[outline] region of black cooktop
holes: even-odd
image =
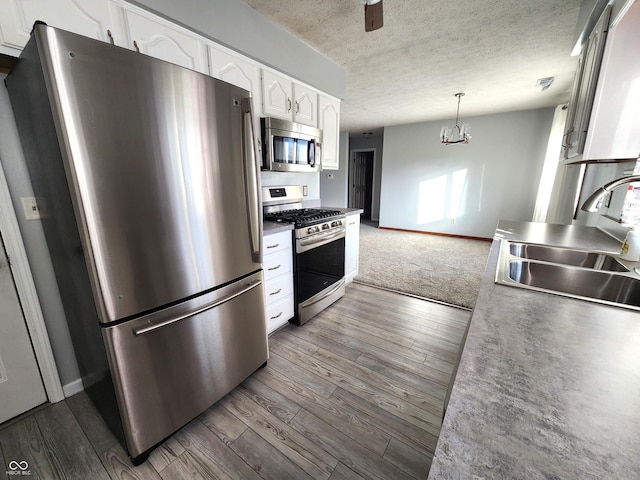
[[[307,208],[303,209],[298,209],[267,213],[264,214],[264,220],[273,221],[284,223],[292,223],[297,227],[301,227],[321,222],[331,218],[344,216],[340,210],[334,210],[314,208]]]

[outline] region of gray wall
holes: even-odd
[[[28,221],[24,218],[20,197],[33,197],[33,191],[28,175],[25,161],[7,91],[3,83],[6,75],[0,73],[0,146],[0,160],[3,166],[23,240],[46,325],[61,382],[64,385],[72,382],[80,376],[73,349],[51,261],[40,221]],[[12,208],[8,205],[2,205],[0,208]]]
[[[344,208],[348,206],[348,189],[349,143],[348,132],[341,131],[339,141],[339,170],[329,170],[323,171],[320,175],[320,196],[323,206],[330,206]]]
[[[444,146],[439,142],[439,135],[442,125],[455,125],[453,120],[404,125],[385,128],[382,171],[380,225],[387,227],[491,238],[499,220],[531,221],[554,111],[551,107],[543,109],[464,118],[464,123],[470,123],[472,137],[469,144]]]
[[[256,60],[341,99],[345,99],[346,85],[346,74],[344,69],[262,15],[241,0],[134,0],[130,2],[155,13]]]
[[[383,155],[384,133],[380,133],[367,137],[360,134],[351,135],[349,139],[349,159],[352,158],[351,154],[352,150],[375,149],[374,162],[373,187],[372,198],[371,219],[375,221],[379,220],[380,210],[380,200],[383,165]]]

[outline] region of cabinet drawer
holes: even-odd
[[[266,319],[267,333],[270,333],[289,322],[287,321],[292,318],[294,314],[294,308],[293,295],[288,295],[288,296],[268,307],[266,311]]]
[[[286,296],[293,294],[293,280],[291,271],[286,273],[286,274],[278,276],[264,283],[265,295],[265,300],[267,307],[279,301]]]
[[[275,277],[292,271],[292,254],[290,249],[274,254],[264,256],[264,279],[267,281]]]
[[[286,231],[277,233],[265,236],[263,241],[264,249],[265,261],[267,256],[285,249],[292,249],[292,231],[288,230]]]

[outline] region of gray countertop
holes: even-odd
[[[494,278],[501,239],[566,246],[614,252],[619,252],[620,243],[595,228],[502,221],[498,226],[466,341],[428,479],[623,479],[640,478],[640,315],[633,311],[554,295],[495,284]]]
[[[263,221],[263,234],[265,236],[281,232],[293,230],[294,226],[292,224],[284,223],[269,221]]]

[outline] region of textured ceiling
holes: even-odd
[[[376,31],[365,33],[363,7],[358,0],[245,0],[249,5],[346,69],[346,97],[342,102],[341,129],[355,133],[398,124],[455,118],[457,101],[455,92],[466,92],[461,102],[460,117],[554,106],[568,101],[577,59],[569,56],[581,0],[465,0],[459,1],[425,0],[384,0],[384,26]],[[555,76],[555,82],[545,92],[535,85],[537,78]]]

